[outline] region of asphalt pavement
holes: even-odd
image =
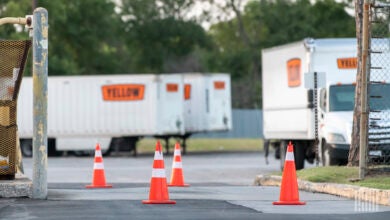
[[[390,207],[370,205],[364,211],[355,201],[329,195],[304,192],[300,192],[300,198],[307,203],[302,206],[276,206],[271,204],[278,199],[279,187],[233,186],[197,186],[169,188],[170,198],[178,203],[174,205],[145,205],[140,202],[148,197],[148,186],[140,187],[141,186],[115,188],[110,189],[63,189],[55,188],[49,189],[49,195],[48,200],[16,199],[0,199],[0,219],[306,219],[387,219],[390,215]]]

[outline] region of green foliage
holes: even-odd
[[[166,0],[162,1],[150,0],[144,1],[123,1],[122,15],[125,19],[124,23],[127,36],[127,43],[132,53],[135,53],[134,60],[134,64],[137,71],[146,72],[167,72],[171,71],[167,67],[167,62],[174,60],[180,61],[180,58],[185,57],[193,53],[196,47],[206,48],[209,44],[209,40],[203,28],[198,24],[193,21],[183,19],[182,13],[192,5],[194,1],[188,0],[180,0],[180,1]],[[185,71],[192,71],[188,67]],[[157,4],[161,2],[164,4]]]
[[[120,18],[116,14],[114,10],[115,6],[113,2],[106,0],[85,0],[81,1],[43,1],[39,2],[39,6],[45,7],[49,12],[49,24],[50,28],[49,35],[49,52],[50,56],[49,69],[49,73],[54,75],[75,74],[94,74],[113,73],[123,70],[125,58],[118,59],[123,51],[120,34]]]
[[[162,72],[166,71],[164,68],[164,64],[170,59],[186,56],[193,52],[196,46],[202,47],[206,47],[208,43],[208,40],[204,30],[200,26],[193,22],[176,20],[170,16],[170,18],[160,19],[146,22],[140,25],[136,25],[129,31],[128,38],[128,44],[132,50],[138,54],[134,58],[136,64],[136,68],[141,71]]]

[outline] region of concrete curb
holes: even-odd
[[[0,198],[5,198],[26,197],[30,197],[31,199],[32,191],[32,181],[30,180],[26,177],[22,175],[16,175],[14,180],[0,180]]]
[[[340,196],[361,201],[371,202],[377,204],[390,206],[390,190],[385,190],[375,189],[344,184],[324,183],[314,183],[307,181],[302,180],[298,180],[298,185],[299,189],[311,192],[324,193]],[[254,185],[261,186],[280,186],[282,178],[281,176],[259,175],[255,177]]]

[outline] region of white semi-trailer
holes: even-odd
[[[135,145],[138,139],[145,136],[160,137],[168,137],[174,135],[184,135],[183,95],[183,76],[179,74],[164,74],[160,75],[149,74],[78,76],[48,77],[48,138],[49,152],[74,151],[78,152],[87,151],[93,151],[95,144],[99,142],[103,151],[108,153],[112,150],[132,150],[136,153]],[[26,156],[32,156],[33,115],[32,78],[24,77],[20,90],[18,102],[18,124],[22,153]]]
[[[184,146],[185,148],[185,139],[193,134],[197,133],[221,131],[227,131],[232,129],[231,87],[230,76],[231,75],[223,73],[203,74],[205,73],[194,73],[190,74],[184,74],[184,120],[185,134],[183,138]]]
[[[193,74],[184,74],[184,84],[185,82],[184,91],[185,89],[184,96],[185,132],[188,133],[194,133],[212,131],[224,131],[232,129],[232,124],[231,95],[230,74],[207,74],[195,73]]]

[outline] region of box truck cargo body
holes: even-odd
[[[49,77],[48,82],[48,131],[49,145],[54,143],[56,151],[74,151],[93,150],[96,143],[99,142],[103,151],[112,150],[121,146],[126,145],[135,149],[135,144],[138,138],[145,136],[167,136],[184,134],[183,97],[183,75],[175,74],[154,75],[150,74],[140,74],[138,75],[78,76]],[[32,78],[25,77],[22,83],[18,105],[18,122],[22,151],[25,155],[30,156],[31,143],[33,131],[32,100]]]
[[[226,131],[232,129],[231,91],[230,78],[230,74],[208,74],[195,73],[191,74],[184,74],[184,109],[185,131],[188,136],[194,133],[218,131]]]
[[[288,141],[292,141],[294,145],[295,161],[297,169],[303,169],[305,159],[312,163],[315,158],[315,153],[318,148],[318,157],[323,165],[339,165],[347,162],[351,140],[355,94],[355,86],[357,70],[357,46],[356,39],[305,39],[304,41],[262,50],[263,80],[263,126],[266,149],[270,143],[276,148],[276,156],[281,158],[281,165],[285,164],[283,158],[285,154],[285,148]],[[370,81],[369,86],[369,97],[387,94],[390,90],[389,77],[383,68],[372,68],[370,78],[374,79],[381,75],[383,79],[378,82]],[[375,143],[380,143],[379,151],[390,150],[388,123],[381,121],[376,123],[383,126],[370,127],[369,141],[376,139]],[[375,55],[371,55],[371,66],[379,67],[384,57],[389,58],[389,39],[377,43],[388,46],[381,53],[381,58]],[[374,112],[373,118],[380,118],[375,116],[376,111],[389,114],[389,104],[379,107],[378,103],[389,99],[376,100],[372,98],[368,104]],[[320,87],[314,90],[309,85],[309,75],[313,76],[315,72],[318,77],[316,83]],[[369,151],[369,155],[381,153]],[[315,141],[317,132],[318,142]],[[314,101],[316,96],[318,101]]]

